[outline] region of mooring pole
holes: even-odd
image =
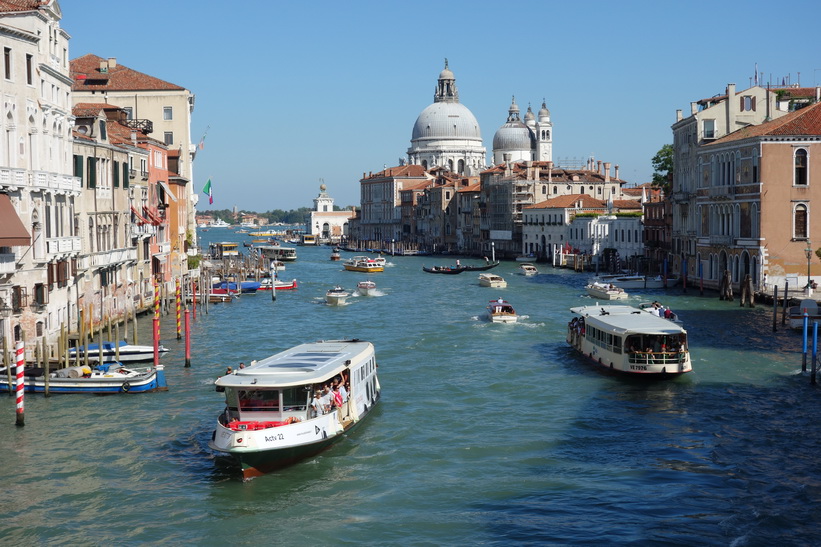
[[[778,289],[777,285],[774,285],[773,298],[773,332],[777,332],[777,326],[778,304]]]
[[[160,326],[160,291],[158,283],[155,278],[154,285],[154,307],[153,330],[153,342],[154,364],[155,367],[159,365],[159,348]]]
[[[184,365],[186,368],[191,366],[191,353],[190,334],[191,336],[190,328],[191,318],[189,309],[186,308],[185,313],[185,363]]]
[[[802,364],[802,372],[806,372],[807,368],[808,337],[808,327],[809,317],[807,312],[805,310],[803,317],[803,330],[802,351],[803,355]]]
[[[24,414],[24,368],[25,364],[24,347],[24,341],[22,338],[16,345],[16,426],[21,427],[25,425]]]

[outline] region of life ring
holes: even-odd
[[[121,386],[121,388],[122,392],[126,393],[130,390],[131,386],[129,382],[125,381]]]

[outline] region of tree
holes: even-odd
[[[674,168],[673,149],[672,144],[665,144],[662,147],[651,160],[654,170],[652,181],[653,185],[661,187],[665,194],[669,194],[672,186],[672,177]]]

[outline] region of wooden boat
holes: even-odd
[[[119,363],[104,363],[93,368],[86,366],[76,366],[54,370],[48,374],[48,393],[77,393],[96,394],[141,393],[168,390],[163,366],[144,368],[136,368],[126,367]],[[41,368],[24,368],[24,388],[25,392],[44,393],[46,388],[45,370]],[[0,389],[8,390],[8,377],[5,367],[0,367]]]
[[[226,407],[219,417],[209,448],[232,455],[239,460],[244,478],[250,478],[297,462],[325,450],[360,423],[380,400],[381,388],[377,376],[377,364],[373,345],[369,342],[354,339],[321,341],[299,345],[259,361],[216,380],[217,389],[224,388]],[[316,392],[336,378],[341,377],[343,383],[347,382],[347,397],[336,403],[330,398],[317,397]]]
[[[496,267],[501,263],[497,260],[496,262],[488,263],[484,265],[480,266],[474,266],[468,265],[464,266],[465,271],[486,271]]]
[[[270,277],[266,277],[260,280],[260,286],[258,290],[266,291],[273,290],[290,290],[298,288],[297,280],[293,279],[290,281],[283,281]]]
[[[507,287],[507,282],[501,276],[494,274],[483,273],[478,276],[480,286],[495,288],[503,288]]]
[[[803,330],[804,322],[804,314],[806,313],[808,317],[808,329],[812,329],[812,323],[815,321],[821,321],[821,312],[817,303],[814,299],[804,299],[796,306],[790,306],[788,309],[788,319],[790,328],[797,330]]]
[[[123,341],[113,342],[103,341],[102,362],[114,361],[118,353],[120,362],[129,362],[152,361],[154,356],[154,350],[153,346],[143,345],[133,345]],[[78,354],[80,359],[84,359],[85,352],[88,351],[88,360],[94,362],[100,361],[100,347],[98,343],[91,343],[77,347],[69,348],[69,360],[75,360]],[[160,344],[158,351],[161,355],[169,350]]]
[[[617,287],[624,289],[660,289],[675,286],[680,279],[676,277],[668,277],[665,282],[664,276],[650,276],[622,274],[613,274],[611,275],[602,275],[593,277],[589,279],[589,283],[611,283]]]
[[[667,378],[690,372],[692,368],[686,332],[680,325],[630,306],[619,305],[571,307],[574,318],[568,323],[567,342],[585,358],[602,368],[615,372],[646,378]]]
[[[501,298],[495,300],[491,300],[486,307],[489,320],[494,323],[517,323],[518,317],[513,307],[508,302]]]
[[[423,266],[422,270],[429,273],[444,274],[458,274],[466,271],[466,268],[461,266],[457,267],[439,266],[434,266],[430,268]]]
[[[333,250],[330,256],[330,260],[333,261],[337,261],[341,260],[341,253],[337,250]]]
[[[372,258],[365,256],[355,256],[343,263],[344,270],[370,273],[383,272],[386,260],[383,258]]]
[[[369,280],[357,282],[357,293],[363,296],[373,296],[377,288],[376,283]]]
[[[628,293],[623,289],[608,283],[604,283],[594,282],[586,286],[586,292],[592,297],[602,300],[624,300],[628,298]]]
[[[340,286],[336,286],[326,292],[325,299],[327,304],[336,306],[345,304],[347,299],[351,295]]]
[[[521,263],[519,267],[523,275],[528,276],[534,276],[539,273],[537,268],[531,263]]]

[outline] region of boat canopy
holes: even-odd
[[[572,308],[570,311],[585,318],[585,322],[589,325],[597,326],[603,330],[617,334],[625,334],[634,333],[667,335],[686,334],[685,330],[680,326],[668,320],[653,315],[631,306],[585,306]]]

